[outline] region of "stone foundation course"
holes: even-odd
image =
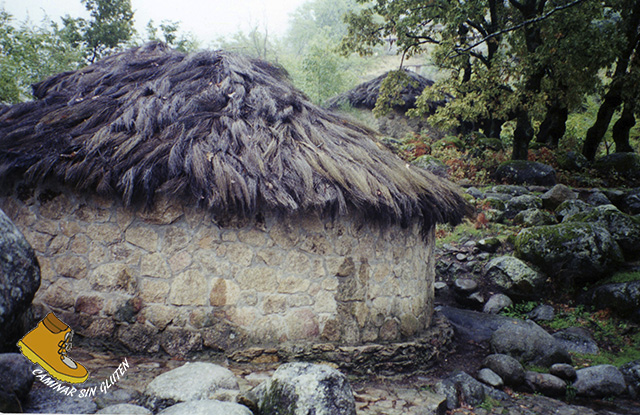
[[[0,206],[15,223],[35,250],[41,268],[42,284],[33,302],[42,315],[50,309],[84,338],[123,346],[131,351],[153,353],[162,350],[175,357],[202,350],[227,351],[259,345],[277,345],[288,342],[336,343],[343,345],[404,341],[422,333],[430,325],[433,305],[433,233],[423,239],[417,226],[404,229],[396,226],[381,227],[355,214],[333,220],[312,214],[291,217],[266,214],[244,221],[213,218],[207,211],[160,200],[152,211],[125,209],[119,202],[94,196],[82,196],[44,186],[34,189],[19,187],[13,196],[0,198]]]

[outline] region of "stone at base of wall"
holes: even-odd
[[[254,364],[288,362],[296,361],[329,362],[334,364],[337,368],[351,373],[360,374],[374,373],[384,375],[402,372],[414,372],[430,368],[442,357],[448,354],[452,349],[453,329],[446,319],[440,317],[434,319],[430,327],[418,337],[410,341],[393,343],[377,344],[370,344],[355,346],[342,346],[330,343],[297,345],[285,344],[277,348],[264,348],[254,347],[236,351],[226,356],[231,360],[238,363],[250,363]]]

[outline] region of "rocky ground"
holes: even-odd
[[[637,264],[632,261],[640,246],[640,223],[631,215],[640,212],[638,193],[613,191],[579,190],[545,187],[497,186],[483,189],[469,188],[467,193],[482,215],[458,229],[438,229],[436,304],[438,318],[447,318],[455,330],[454,347],[435,366],[425,371],[398,376],[348,375],[358,415],[421,414],[540,414],[544,415],[595,414],[640,414],[640,401],[633,399],[629,386],[640,384],[640,363],[636,362],[636,380],[619,382],[622,375],[615,366],[614,381],[601,381],[604,375],[596,374],[596,392],[586,392],[574,378],[582,376],[574,373],[565,378],[556,371],[550,374],[549,365],[573,359],[573,370],[597,365],[583,356],[623,353],[622,347],[639,350],[640,344],[633,344],[640,330],[637,321],[640,298],[637,280],[596,285],[592,282],[617,269],[637,270]],[[71,356],[90,370],[90,384],[99,390],[93,398],[67,398],[36,380],[24,404],[23,410],[32,413],[92,413],[115,404],[148,404],[147,388],[152,379],[184,365],[186,361],[159,357],[121,355],[84,347],[74,347]],[[229,369],[237,381],[237,388],[223,398],[233,400],[272,378],[279,364],[240,364],[224,360],[214,360],[218,364]],[[596,338],[592,335],[607,325],[591,319],[575,318],[575,326],[561,329],[550,324],[558,315],[573,316],[570,312],[581,300],[594,309],[602,308],[616,318],[616,328],[609,339],[604,335]],[[500,373],[506,386],[489,387],[493,380],[480,374],[488,368],[499,370],[487,362],[487,356],[495,353],[515,355],[525,365],[518,368],[527,379],[517,385],[509,383],[509,373]],[[498,342],[500,337],[508,339],[529,338],[532,332],[541,338],[542,346],[530,356],[511,345]],[[128,364],[126,372],[101,393],[101,382],[113,375],[125,358]],[[563,230],[537,235],[534,244],[528,244],[522,235],[546,228]],[[561,241],[558,253],[548,240],[569,234],[568,241]],[[516,314],[541,325],[509,319]],[[536,258],[535,248],[542,246],[547,256]],[[622,345],[614,341],[614,336],[631,339]],[[516,306],[533,303],[537,306],[527,311]],[[568,354],[567,350],[580,346],[581,354]],[[586,229],[597,232],[576,233],[575,229]],[[511,317],[496,315],[500,310],[507,313]],[[549,268],[553,261],[559,262],[555,268]],[[597,240],[588,237],[598,232]],[[590,273],[588,280],[580,279]]]

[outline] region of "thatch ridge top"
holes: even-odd
[[[155,42],[112,56],[77,71],[62,73],[34,85],[35,101],[0,108],[0,181],[7,181],[20,175],[33,182],[52,178],[80,190],[120,196],[126,205],[144,203],[149,207],[159,195],[179,198],[217,212],[249,215],[268,209],[289,213],[317,210],[334,215],[344,214],[350,207],[368,216],[388,222],[406,224],[418,219],[427,229],[439,222],[459,222],[467,212],[467,204],[454,186],[430,173],[406,164],[377,141],[373,132],[314,105],[290,84],[284,71],[276,66],[223,51],[204,51],[187,55]]]

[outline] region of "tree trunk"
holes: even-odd
[[[540,127],[536,140],[537,143],[545,144],[547,146],[551,148],[558,148],[559,140],[563,137],[566,130],[566,123],[568,116],[568,109],[565,105],[556,102],[549,107],[545,118]]]
[[[500,138],[501,130],[503,125],[505,121],[501,119],[491,118],[490,119],[486,119],[482,121],[482,130],[485,136],[491,138]]]
[[[616,110],[622,102],[620,88],[616,84],[622,83],[614,81],[599,108],[596,120],[591,128],[587,132],[584,143],[582,153],[588,160],[593,161],[596,155],[598,147],[607,130],[613,115]]]
[[[622,114],[619,120],[614,124],[612,132],[616,147],[615,151],[618,153],[625,152],[634,152],[629,142],[629,134],[630,130],[636,123],[634,112],[635,107],[632,102],[625,102]]]
[[[527,111],[522,111],[518,116],[515,131],[514,130],[513,145],[512,160],[527,160],[529,144],[535,134]]]

